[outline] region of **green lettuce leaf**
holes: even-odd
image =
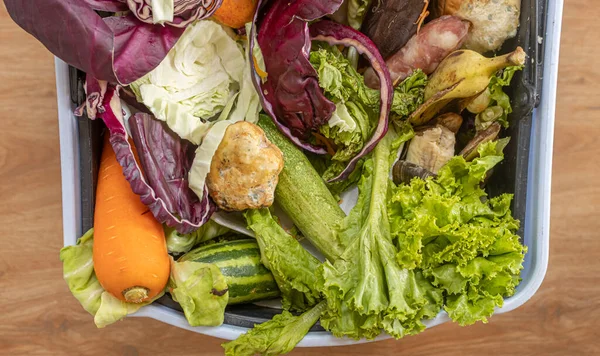
[[[71,292],[80,303],[85,310],[94,316],[94,322],[98,328],[102,328],[124,318],[124,317],[137,311],[143,306],[151,303],[153,301],[137,304],[124,302],[105,291],[99,282],[94,272],[93,257],[93,229],[89,229],[77,242],[76,245],[63,247],[60,252],[60,259],[63,263],[63,276]],[[165,293],[160,293],[154,300],[162,296]]]
[[[227,356],[277,355],[281,355],[289,352],[302,340],[309,330],[318,320],[325,307],[325,302],[321,302],[298,317],[285,310],[280,314],[276,315],[269,321],[254,326],[254,328],[242,335],[238,339],[226,343],[222,345]]]
[[[171,265],[171,273],[169,283],[169,291],[174,300],[180,304],[188,321],[191,326],[217,326],[222,324],[224,320],[224,313],[229,297],[227,282],[217,266],[211,264],[191,261],[177,262],[173,261]]]
[[[95,316],[100,306],[100,297],[104,290],[98,281],[94,272],[93,259],[93,228],[85,233],[82,237],[78,239],[76,245],[63,247],[60,252],[60,259],[63,264],[63,276],[71,292],[74,296],[81,304],[86,311]]]
[[[488,86],[490,93],[490,102],[487,108],[498,107],[502,108],[502,113],[500,117],[495,120],[501,124],[505,128],[509,127],[508,116],[512,111],[512,107],[510,101],[510,97],[504,92],[503,88],[509,86],[513,77],[517,71],[522,70],[523,66],[509,66],[500,72],[499,74],[492,77]],[[478,114],[476,118],[476,125],[482,129],[484,129],[494,121],[484,122],[481,118],[482,114]]]
[[[327,124],[322,126],[319,131],[322,135],[331,140],[337,149],[335,153],[331,158],[331,163],[324,175],[324,179],[337,176],[345,167],[345,163],[357,154],[368,139],[376,124],[377,114],[371,107],[373,105],[372,100],[379,100],[375,97],[368,93],[372,90],[364,85],[363,79],[336,47],[324,47],[311,52],[310,59],[319,76],[319,83],[327,97],[336,103],[336,110]]]
[[[261,252],[261,261],[272,273],[281,292],[283,308],[302,311],[317,304],[320,298],[320,292],[318,288],[316,271],[321,262],[306,250],[274,220],[268,208],[258,210],[248,210],[244,213],[249,229],[254,232]]]
[[[511,216],[510,207],[512,195],[504,194],[490,199],[480,185],[489,170],[501,161],[504,142],[495,141],[484,144],[479,150],[480,156],[469,163],[459,156],[453,158],[440,170],[436,179],[430,178],[426,180],[414,179],[408,184],[394,188],[388,207],[389,218],[392,224],[393,238],[398,249],[396,257],[399,264],[407,269],[422,269],[424,275],[437,287],[444,291],[446,302],[445,309],[451,318],[462,325],[471,324],[479,320],[484,321],[493,313],[495,307],[503,305],[503,298],[514,294],[526,250],[516,233],[520,223]]]
[[[393,99],[391,110],[393,114],[397,115],[396,121],[400,119],[404,120],[422,104],[424,100],[424,89],[427,83],[427,75],[419,69],[413,72],[410,76],[405,79],[398,85],[394,88]]]
[[[321,268],[321,285],[328,305],[321,319],[321,324],[338,337],[346,336],[354,338],[374,338],[383,330],[397,338],[422,331],[425,327],[421,320],[435,316],[442,307],[442,294],[421,273],[401,268],[395,258],[397,251],[393,243],[387,213],[387,201],[390,182],[389,173],[391,166],[390,154],[393,146],[399,145],[400,141],[392,128],[374,150],[373,157],[365,162],[359,184],[359,195],[357,203],[340,227],[339,240],[347,247],[341,257],[334,262],[326,261]],[[404,139],[410,135],[403,135]]]
[[[377,124],[380,98],[379,91],[367,87],[364,83],[364,79],[336,47],[322,46],[311,52],[310,57],[311,63],[319,75],[319,84],[328,98],[336,103],[336,110],[327,124],[320,127],[319,132],[333,143],[336,148],[335,154],[325,162],[327,168],[323,174],[323,180],[328,180],[337,176],[345,167],[347,162],[359,152],[371,135]],[[427,77],[422,71],[417,71],[395,88],[391,112],[400,117],[407,117],[422,103]],[[342,184],[330,184],[329,187],[334,194],[338,194],[344,189],[357,182],[360,176],[360,170],[356,169],[354,174]]]
[[[222,226],[211,220],[209,221],[193,232],[188,234],[181,234],[173,228],[165,227],[165,233],[168,252],[174,254],[181,254],[186,253],[192,249],[195,246],[201,243],[211,240],[228,233],[231,231],[229,228]]]

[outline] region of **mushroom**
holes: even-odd
[[[413,163],[402,160],[400,160],[395,163],[393,167],[392,174],[393,182],[396,184],[404,183],[409,184],[414,177],[418,177],[422,179],[425,179],[429,177],[436,177],[436,175],[424,168]]]
[[[467,161],[471,161],[479,155],[478,149],[481,144],[491,141],[495,140],[500,132],[501,128],[500,124],[494,121],[489,127],[483,130],[478,131],[475,136],[463,149],[459,154],[463,156]]]
[[[434,123],[443,126],[447,128],[455,134],[459,131],[463,121],[463,117],[455,113],[450,112],[441,115],[434,119]]]
[[[435,174],[446,163],[454,156],[454,148],[456,140],[454,132],[439,123],[434,126],[429,127],[422,131],[416,133],[409,145],[405,161],[418,165]]]

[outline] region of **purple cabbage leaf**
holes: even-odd
[[[169,9],[171,13],[167,14],[162,14],[162,9],[153,9],[151,4],[146,0],[121,0],[126,2],[128,7],[140,21],[151,24],[162,23],[177,27],[184,27],[195,21],[210,17],[220,6],[223,0],[172,0],[173,8]],[[162,19],[165,15],[169,18],[166,21]]]
[[[369,153],[387,132],[389,114],[393,97],[393,88],[388,69],[376,46],[367,36],[349,27],[330,21],[322,20],[311,24],[309,29],[308,23],[334,12],[339,8],[341,1],[333,0],[323,1],[305,0],[273,1],[262,9],[259,2],[250,35],[250,59],[254,60],[254,47],[260,47],[265,66],[266,78],[254,65],[252,76],[254,84],[260,96],[263,109],[269,114],[281,132],[298,146],[310,152],[321,154],[327,153],[323,147],[315,146],[307,142],[312,132],[318,131],[319,127],[327,123],[336,108],[335,104],[327,98],[319,84],[318,74],[311,64],[309,60],[312,40],[324,41],[332,45],[341,45],[355,48],[357,52],[366,56],[380,79],[380,115],[376,129],[357,155],[351,159],[341,173],[329,181],[332,182],[344,180],[351,174],[360,159]],[[262,14],[262,20],[258,21]]]
[[[128,84],[147,74],[159,64],[186,29],[170,26],[162,26],[141,22],[132,14],[102,18],[95,10],[114,11],[127,9],[118,1],[96,0],[4,0],[5,5],[12,19],[21,27],[36,38],[52,53],[69,64],[101,80],[122,84]]]
[[[253,68],[253,80],[256,88],[260,95],[263,108],[271,117],[281,131],[297,145],[311,152],[322,154],[326,153],[325,149],[310,144],[305,141],[313,131],[328,121],[335,109],[335,104],[326,98],[319,86],[317,73],[309,62],[309,55],[311,44],[308,28],[308,21],[313,21],[336,11],[342,0],[328,1],[296,0],[294,1],[273,1],[265,6],[266,12],[259,26],[257,21],[262,11],[260,2],[257,7],[251,32],[250,55],[253,56],[255,43],[258,42],[264,59],[267,76],[264,84],[255,68]]]
[[[156,196],[164,202],[168,211],[180,218],[185,225],[189,221],[189,229],[194,230],[208,220],[214,211],[215,206],[209,197],[206,186],[201,199],[189,188],[188,175],[193,159],[191,155],[195,147],[186,141],[181,139],[174,133],[168,129],[164,123],[145,113],[135,113],[129,121],[130,131],[143,169],[144,175],[149,185],[155,190]],[[191,231],[181,231],[188,228],[183,226],[178,231],[183,233]],[[164,222],[168,223],[168,218]]]
[[[206,188],[202,199],[198,199],[197,195],[189,188],[187,176],[192,160],[189,154],[191,150],[186,141],[181,140],[150,115],[145,113],[137,113],[128,120],[135,148],[131,144],[123,119],[121,103],[118,93],[119,87],[108,85],[101,104],[96,109],[97,114],[105,123],[110,133],[110,142],[125,176],[129,182],[133,192],[140,196],[141,201],[146,205],[158,221],[176,229],[181,234],[193,232],[209,220],[216,207],[210,198]],[[88,96],[98,94],[90,91],[104,86],[99,84],[89,84],[93,81],[88,78]],[[136,160],[134,150],[138,153],[141,168]]]

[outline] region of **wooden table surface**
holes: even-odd
[[[53,58],[45,48],[13,23],[2,5],[0,9],[0,174],[0,354],[20,355],[49,354],[89,355],[220,354],[220,340],[173,327],[150,319],[132,318],[103,329],[96,329],[91,318],[71,295],[63,279],[58,253],[62,245],[60,162]],[[544,282],[535,296],[523,306],[510,313],[494,316],[489,323],[462,328],[450,323],[436,327],[418,336],[369,344],[325,349],[296,349],[292,354],[371,355],[428,355],[432,354],[455,355],[567,355],[600,354],[600,161],[600,68],[600,8],[595,0],[569,0],[565,3],[558,87],[552,187],[551,240],[550,263]]]

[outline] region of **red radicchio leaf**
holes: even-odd
[[[169,26],[157,26],[141,22],[131,14],[127,16],[101,18],[94,9],[115,11],[122,8],[116,2],[97,0],[4,0],[5,5],[12,19],[26,31],[35,37],[55,55],[71,65],[80,69],[98,79],[124,84],[128,84],[140,78],[156,67],[163,59],[182,34],[185,29]]]
[[[123,1],[119,0],[83,0],[83,2],[87,3],[92,9],[100,11],[113,12],[117,12],[124,11],[128,10],[127,4]]]
[[[363,147],[359,153],[349,161],[345,169],[336,177],[328,181],[331,182],[339,181],[345,179],[354,169],[359,159],[372,151],[376,145],[386,134],[388,127],[388,119],[393,99],[393,84],[387,67],[375,44],[366,36],[350,27],[346,26],[328,20],[324,20],[310,25],[310,33],[313,40],[322,41],[334,46],[338,45],[351,46],[356,48],[357,52],[366,56],[370,62],[373,69],[378,75],[380,82],[380,113],[378,124],[369,141],[365,143]]]
[[[106,81],[99,81],[92,77],[86,74],[86,81],[84,84],[84,88],[86,95],[86,101],[77,108],[76,108],[74,112],[75,116],[83,116],[83,111],[85,108],[88,118],[93,120],[98,116],[98,112],[103,113],[104,111],[103,103],[105,94],[107,90],[108,84]]]
[[[319,86],[317,73],[310,63],[309,58],[311,44],[307,23],[337,11],[343,0],[316,1],[312,0],[294,0],[292,1],[272,1],[262,21],[257,39],[263,55],[268,76],[264,84],[253,67],[253,82],[260,96],[263,108],[271,117],[279,129],[297,145],[311,152],[322,154],[326,153],[325,149],[304,142],[312,130],[316,130],[327,121],[335,110],[335,104],[326,98]],[[252,26],[249,55],[252,57],[255,40],[257,20],[262,7],[259,1]]]
[[[184,27],[195,21],[210,17],[221,5],[222,0],[174,0],[173,21],[166,22],[166,24],[177,27]],[[126,1],[129,8],[139,20],[146,23],[153,24],[153,15],[152,8],[148,1],[149,0],[122,0]]]
[[[187,178],[193,159],[189,154],[192,145],[181,139],[175,134],[166,128],[164,123],[157,120],[150,115],[143,113],[137,113],[128,121],[134,143],[138,153],[145,177],[151,187],[155,190],[157,198],[162,199],[165,203],[167,210],[180,218],[184,222],[190,222],[187,226],[183,223],[176,227],[179,232],[184,233],[194,230],[209,219],[216,207],[209,197],[206,185],[201,201],[189,187]]]
[[[158,221],[174,228],[179,232],[183,234],[192,232],[208,221],[216,208],[205,188],[203,199],[199,201],[197,197],[189,188],[187,182],[187,172],[191,163],[187,151],[187,144],[183,143],[172,134],[166,131],[161,124],[144,113],[137,113],[131,120],[131,126],[141,163],[146,168],[143,173],[135,158],[134,149],[130,144],[123,120],[120,101],[117,88],[113,86],[108,86],[104,98],[103,104],[104,112],[99,114],[110,131],[110,142],[116,154],[117,160],[122,167],[124,175],[129,182],[133,192],[140,196],[141,201],[146,205]]]

